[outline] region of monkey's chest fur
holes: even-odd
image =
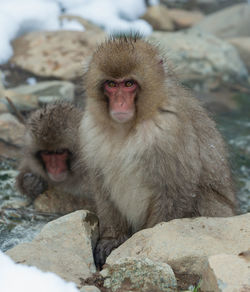
[[[103,190],[107,190],[110,194],[109,198],[116,207],[131,226],[134,232],[142,228],[146,221],[147,212],[144,211],[148,209],[150,203],[150,199],[153,194],[149,187],[145,185],[144,180],[146,170],[143,163],[143,154],[150,144],[154,139],[151,134],[149,138],[151,140],[147,142],[147,135],[141,135],[139,136],[133,135],[124,140],[120,137],[112,136],[112,139],[101,129],[92,125],[91,128],[89,125],[85,128],[92,129],[87,132],[82,131],[84,146],[86,158],[87,162],[92,169],[101,170],[103,182]],[[85,119],[84,123],[90,123],[90,120]]]

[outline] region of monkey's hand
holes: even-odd
[[[97,269],[100,270],[105,263],[106,261],[106,259],[112,251],[114,249],[121,245],[129,237],[124,235],[117,238],[101,238],[98,242],[95,248],[94,253],[94,258]]]
[[[42,193],[48,189],[48,184],[44,179],[37,175],[29,172],[25,173],[20,173],[17,178],[16,180],[17,184],[17,187],[21,193],[28,196],[33,199],[35,199],[38,195]]]

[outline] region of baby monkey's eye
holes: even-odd
[[[113,81],[107,81],[107,83],[108,87],[112,88],[116,87],[116,83]]]
[[[126,87],[130,87],[134,85],[136,83],[132,80],[127,80],[129,81],[125,81],[125,85]]]

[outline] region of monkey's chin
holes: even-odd
[[[110,116],[111,114],[111,118],[115,121],[119,123],[124,123],[128,122],[132,120],[134,116],[134,111],[126,112],[117,112],[111,111]]]
[[[63,173],[55,174],[48,173],[49,178],[53,181],[56,182],[63,182],[67,177],[67,172],[61,172]]]

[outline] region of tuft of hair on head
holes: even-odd
[[[121,32],[115,33],[111,35],[110,34],[108,41],[113,41],[130,42],[137,42],[135,41],[143,39],[143,35],[139,32],[133,31],[131,31],[127,33]]]

